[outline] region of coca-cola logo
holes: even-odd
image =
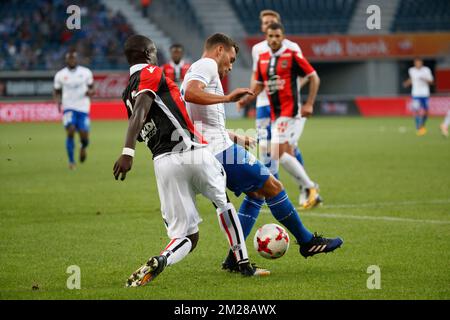
[[[95,83],[95,91],[96,89],[95,96],[97,98],[120,98],[124,89],[125,89],[128,84],[128,74],[112,74],[110,75],[97,75],[94,77]]]

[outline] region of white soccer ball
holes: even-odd
[[[259,228],[256,233],[254,239],[254,247],[257,252],[263,257],[269,259],[276,259],[282,257],[287,251],[289,247],[289,236],[285,229],[280,226],[276,224],[266,224]]]

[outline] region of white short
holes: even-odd
[[[306,120],[306,118],[302,118],[298,116],[299,117],[280,117],[273,122],[271,128],[272,143],[277,144],[282,144],[286,142],[293,146],[296,146],[299,139],[302,134]]]
[[[201,148],[196,150],[179,153],[167,154],[157,158],[154,162],[154,168],[161,205],[161,212],[167,229],[167,233],[170,239],[184,237],[198,232],[198,225],[202,220],[196,207],[196,194],[200,193],[213,202],[218,208],[225,207],[227,203],[226,188],[226,174],[221,164],[207,148]]]

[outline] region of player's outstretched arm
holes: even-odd
[[[238,100],[236,104],[237,108],[238,112],[239,111],[248,104],[255,100],[258,95],[264,90],[264,86],[263,84],[256,81],[252,81],[252,87],[249,89],[253,92],[251,93],[253,94],[247,95]]]
[[[187,83],[185,91],[184,96],[185,101],[188,102],[201,105],[212,105],[220,103],[235,102],[239,100],[242,97],[248,94],[253,95],[253,93],[250,89],[246,88],[238,88],[234,90],[228,95],[218,95],[206,92],[205,90],[206,86],[202,81],[196,80],[192,80]]]
[[[320,79],[316,72],[312,73],[314,74],[309,75],[309,90],[308,97],[306,103],[302,106],[301,111],[301,115],[304,117],[308,117],[312,115],[313,111],[313,106],[317,96],[318,91],[320,84]]]
[[[117,181],[120,175],[122,181],[126,178],[126,173],[131,170],[136,142],[137,137],[143,126],[154,99],[149,93],[145,92],[137,96],[133,110],[133,113],[130,118],[127,131],[125,144],[124,151],[127,150],[126,154],[122,154],[115,163],[113,169],[113,175]],[[130,150],[133,155],[129,154]]]

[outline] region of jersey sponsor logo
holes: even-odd
[[[141,136],[147,145],[148,143],[148,142],[152,137],[156,135],[157,129],[157,128],[153,120],[153,118],[151,121],[146,123],[143,127],[140,133]]]
[[[265,81],[265,85],[267,89],[269,95],[272,95],[276,93],[277,91],[284,90],[286,81],[285,80],[280,78],[281,77],[277,75],[273,75],[269,80]]]
[[[151,73],[153,73],[156,68],[156,66],[151,66],[153,67],[148,67],[147,70]]]

